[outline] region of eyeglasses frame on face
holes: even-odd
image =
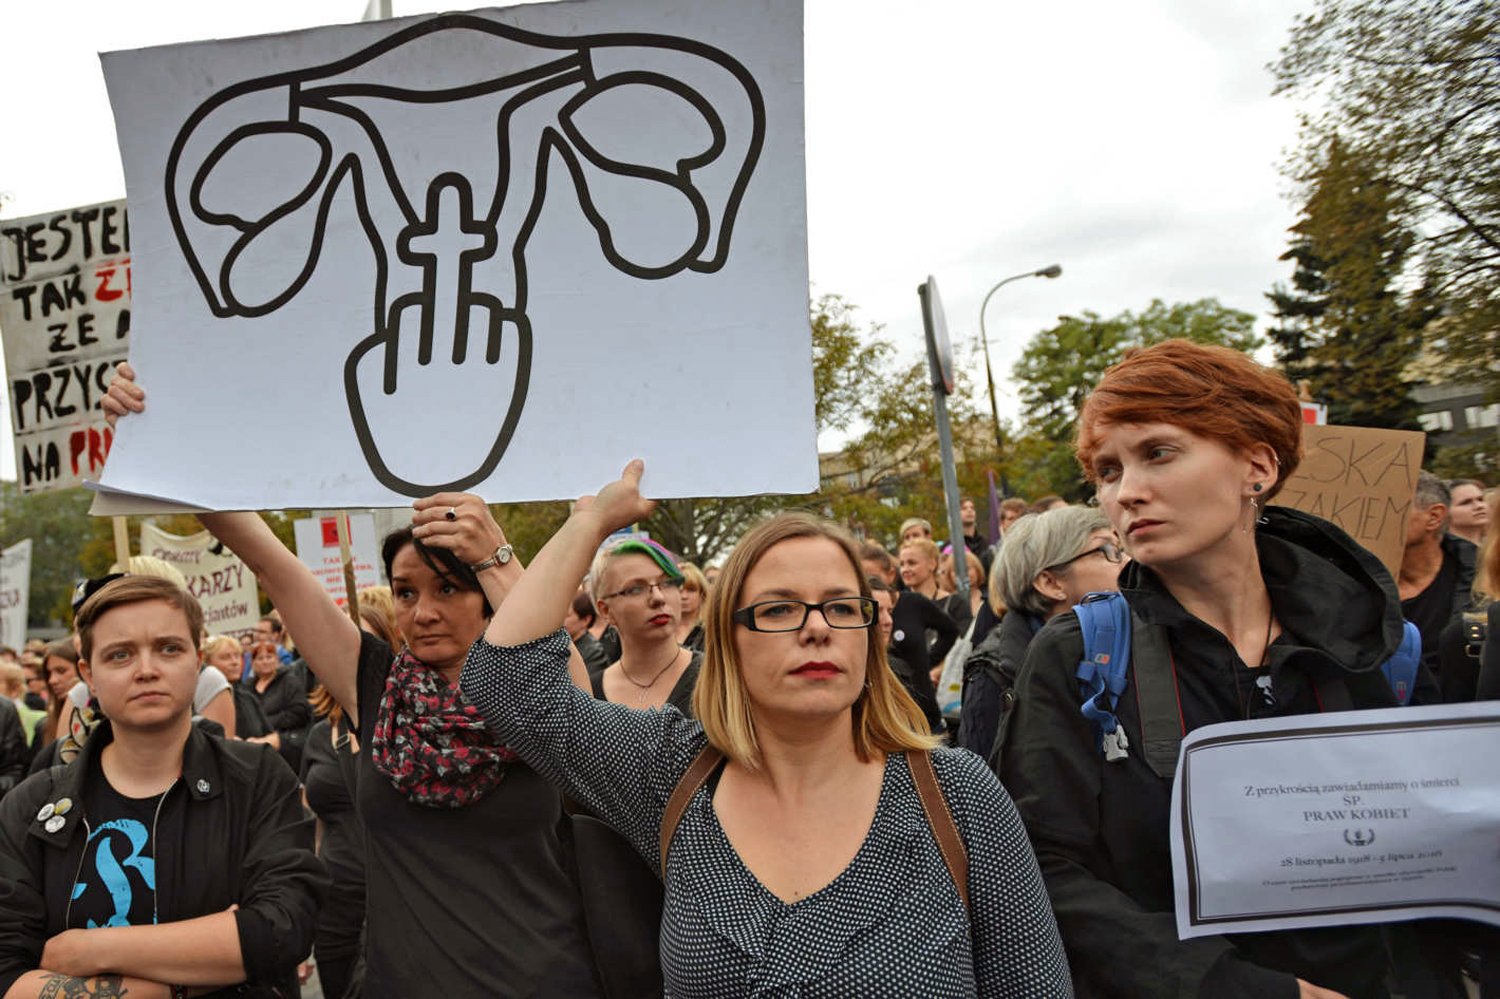
[[[622,596],[628,599],[638,599],[645,596],[654,588],[661,592],[664,597],[670,592],[681,592],[685,584],[684,578],[663,577],[662,579],[650,582],[638,582],[613,593],[599,596],[600,600],[614,599]],[[638,589],[635,593],[629,592]]]
[[[818,603],[811,603],[790,598],[784,598],[761,601],[736,610],[731,615],[732,620],[753,632],[777,634],[799,631],[804,627],[813,610],[817,610],[829,627],[839,630],[867,630],[878,623],[880,606],[874,598],[855,595],[831,598]],[[755,621],[755,609],[764,605],[797,604],[803,608],[803,616],[795,626],[778,629],[770,629],[758,626]],[[828,617],[825,608],[828,604],[838,603],[856,600],[869,617],[855,625],[836,624]]]
[[[1060,563],[1045,567],[1043,571],[1059,571],[1084,558],[1096,554],[1102,554],[1106,560],[1112,564],[1121,564],[1125,559],[1125,553],[1122,547],[1114,542],[1105,541]]]

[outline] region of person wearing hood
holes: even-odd
[[[1378,560],[1332,524],[1296,511],[1265,506],[1300,462],[1301,424],[1296,392],[1285,378],[1236,351],[1178,340],[1133,352],[1106,373],[1079,414],[1078,458],[1132,559],[1118,579],[1133,614],[1134,632],[1128,687],[1143,670],[1161,671],[1176,688],[1182,734],[1213,723],[1354,708],[1394,707],[1398,702],[1379,667],[1396,650],[1404,629],[1394,580]],[[1178,940],[1168,831],[1172,781],[1135,747],[1123,759],[1106,763],[1082,705],[1075,671],[1084,647],[1077,617],[1070,611],[1052,620],[1033,640],[1017,683],[1015,707],[1004,735],[1000,769],[1035,846],[1081,997],[1211,996],[1217,999],[1385,999],[1387,962],[1380,926],[1349,926]],[[1131,747],[1145,746],[1136,698],[1128,688],[1116,707]]]

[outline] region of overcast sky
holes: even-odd
[[[1058,0],[1040,5],[990,0],[927,0],[922,5],[875,0],[806,0],[806,89],[810,274],[813,294],[840,293],[914,357],[923,336],[915,287],[930,274],[937,278],[955,345],[977,343],[979,303],[998,279],[1058,262],[1062,278],[1018,281],[996,294],[986,316],[997,373],[1005,377],[1026,340],[1064,314],[1142,309],[1155,296],[1171,302],[1214,297],[1231,306],[1263,315],[1265,290],[1291,273],[1278,259],[1296,213],[1276,164],[1295,138],[1295,108],[1271,95],[1266,63],[1274,59],[1296,15],[1311,10],[1314,0]],[[285,30],[359,19],[363,0],[256,0],[252,2],[50,0],[8,5],[3,49],[8,98],[0,139],[0,191],[10,196],[0,215],[24,216],[125,196],[112,119],[96,53],[100,51]],[[7,404],[0,418],[0,477],[15,477]],[[397,16],[454,6],[417,0],[394,0]],[[1010,387],[1001,382],[1001,412],[1015,412]]]

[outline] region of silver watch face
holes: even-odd
[[[513,550],[509,543],[500,547],[495,554],[494,558],[497,564],[503,565],[511,561],[513,554]]]

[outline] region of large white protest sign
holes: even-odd
[[[140,536],[140,553],[163,559],[178,568],[187,580],[187,588],[198,600],[204,611],[206,629],[211,633],[237,635],[252,631],[260,616],[256,579],[240,559],[221,545],[207,530],[185,537],[167,533],[150,524],[142,524]]]
[[[317,576],[328,594],[342,607],[347,604],[347,589],[335,516],[315,516],[294,521],[294,539],[299,559]],[[350,546],[356,589],[380,585],[379,556],[372,515],[366,513],[348,515]]]
[[[468,489],[495,501],[575,497],[614,477],[633,455],[647,460],[647,489],[659,496],[811,491],[818,486],[807,296],[800,3],[795,0],[611,0],[436,15],[104,55],[131,203],[135,244],[136,332],[130,357],[150,398],[147,414],[124,421],[103,484],[111,489],[215,508],[394,506],[442,489]],[[248,476],[204,476],[190,457],[221,452],[227,436],[277,455]]]
[[[26,638],[32,554],[32,541],[28,537],[0,551],[0,645],[20,649]]]
[[[15,438],[18,481],[24,493],[75,486],[100,474],[113,437],[98,407],[116,363],[126,358],[131,314],[130,236],[124,201],[115,201],[27,218],[0,221],[0,333],[6,360],[10,416]]]
[[[1177,923],[1180,937],[1435,917],[1468,918],[1500,926],[1500,863],[1495,862],[1500,814],[1500,702],[1333,713],[1218,724],[1197,729],[1185,739],[1174,784],[1171,823]]]

